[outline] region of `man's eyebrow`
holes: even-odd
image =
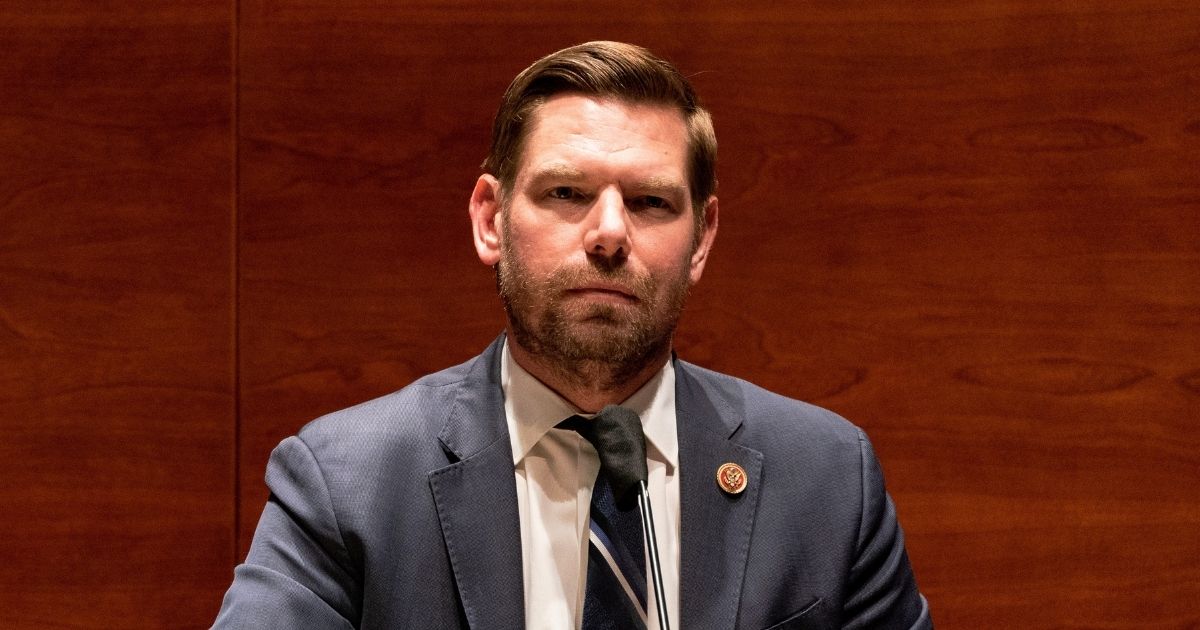
[[[563,164],[550,164],[533,171],[530,176],[530,182],[539,183],[548,180],[552,180],[573,182],[577,182],[587,178],[583,172],[571,166]]]
[[[587,180],[586,173],[570,165],[558,163],[545,165],[532,171],[529,176],[529,184],[535,187],[540,187],[548,183],[575,183]],[[631,181],[627,188],[640,194],[650,194],[658,196],[669,196],[682,194],[687,191],[687,186],[677,179],[665,176],[651,175]]]
[[[640,192],[651,193],[659,195],[676,194],[681,193],[687,189],[684,183],[675,179],[669,177],[655,176],[649,176],[633,182],[633,189]]]

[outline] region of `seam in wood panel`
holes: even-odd
[[[231,29],[230,33],[231,75],[230,95],[231,119],[230,123],[231,143],[231,210],[230,214],[231,262],[231,358],[232,362],[231,379],[233,422],[233,509],[232,513],[233,543],[233,567],[238,565],[240,558],[241,454],[242,428],[241,424],[240,357],[240,223],[240,165],[239,158],[240,120],[239,116],[240,94],[239,40],[240,30],[240,0],[231,0]]]

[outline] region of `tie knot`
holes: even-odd
[[[629,409],[610,404],[589,421],[578,414],[563,421],[557,427],[573,430],[589,441],[598,452],[601,464],[601,473],[608,481],[618,502],[623,503],[630,491],[635,490],[639,482],[646,481],[648,473],[645,457],[645,439],[639,415]]]

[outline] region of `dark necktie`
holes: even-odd
[[[635,494],[628,491],[619,503],[603,466],[594,485],[590,509],[588,561],[582,628],[586,630],[645,630],[647,598],[645,557],[643,531]],[[574,416],[559,424],[559,428],[574,429],[595,446],[589,421],[580,416]]]

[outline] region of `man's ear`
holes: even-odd
[[[705,206],[701,228],[702,232],[698,235],[697,244],[690,260],[690,281],[692,285],[698,283],[701,277],[710,251],[716,236],[718,225],[718,200],[716,196],[711,196]]]
[[[500,210],[501,185],[497,179],[488,173],[478,178],[469,202],[469,213],[471,218],[474,242],[478,257],[486,266],[494,266],[500,259],[502,230],[499,221],[503,221]]]

